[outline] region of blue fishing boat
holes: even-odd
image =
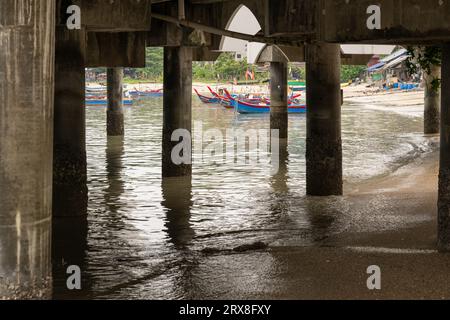
[[[231,96],[228,91],[224,91],[230,100],[232,105],[238,113],[245,114],[253,114],[270,113],[271,105],[266,103],[257,104],[253,104],[248,102],[242,101]],[[289,101],[288,109],[288,113],[297,114],[302,114],[307,112],[306,105],[298,103],[295,99],[291,98]],[[294,96],[297,97],[299,96]]]
[[[131,91],[129,91],[130,96],[134,97],[153,98],[159,97],[163,97],[164,93],[163,94],[163,89],[158,89],[160,90],[155,90],[141,91],[137,90]]]
[[[202,95],[195,89],[194,90],[195,92],[201,101],[206,104],[219,104],[221,102],[220,98],[216,97],[209,97]]]
[[[108,102],[108,100],[106,99],[86,99],[85,103],[86,103],[87,106],[107,106]],[[123,105],[125,106],[129,106],[133,105],[133,100],[129,99],[124,99],[123,101]]]
[[[238,113],[245,114],[253,114],[270,113],[271,108],[270,105],[256,105],[237,100],[235,100],[232,102]],[[288,106],[288,113],[294,113],[301,114],[306,113],[307,109],[305,105],[300,105],[292,104]]]

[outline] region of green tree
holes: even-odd
[[[341,68],[341,82],[347,82],[353,80],[358,77],[367,68],[366,66],[358,65],[342,65]]]

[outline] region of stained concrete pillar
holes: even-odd
[[[450,249],[450,44],[443,45],[442,62],[442,77],[441,84],[442,88],[441,101],[441,122],[440,127],[441,131],[440,148],[440,161],[439,184],[438,207],[438,246],[439,250],[448,252]]]
[[[123,68],[108,68],[107,73],[107,92],[108,98],[107,121],[107,132],[108,136],[124,136],[124,123],[123,100]]]
[[[0,3],[0,168],[0,299],[42,299],[51,297],[51,223],[52,187],[53,82],[55,11],[54,1],[27,1],[18,6],[18,1],[7,0]]]
[[[307,100],[307,137],[306,156],[307,194],[315,196],[343,195],[342,154],[341,125],[341,101],[340,78],[340,46],[335,44],[318,43],[307,45],[306,52],[306,78]]]
[[[87,200],[87,185],[86,142],[85,107],[85,35],[83,31],[69,30],[65,27],[58,27],[56,32],[55,73],[55,96],[54,141],[53,188],[53,204],[55,208],[54,213],[70,216],[79,215],[81,211],[74,207],[66,207],[66,203],[75,203]],[[80,207],[84,207],[84,202]]]
[[[270,114],[271,130],[279,130],[279,139],[288,139],[288,78],[287,63],[281,62],[270,62],[271,87],[271,112]]]
[[[163,130],[162,153],[162,173],[163,177],[172,177],[189,176],[192,172],[192,142],[191,138],[192,128],[192,112],[191,108],[192,100],[192,49],[187,47],[164,47],[164,87],[163,110]]]
[[[441,90],[438,82],[441,77],[441,66],[437,65],[432,65],[430,73],[425,72],[424,76],[425,80],[425,100],[424,123],[424,134],[438,134],[440,130],[440,107],[441,103],[440,98]]]

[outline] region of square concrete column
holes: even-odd
[[[107,90],[108,98],[107,121],[107,132],[108,136],[124,136],[124,121],[123,98],[123,68],[107,68]]]
[[[343,189],[341,122],[341,99],[340,76],[340,46],[336,44],[314,43],[306,46],[306,67],[307,111],[307,147],[306,153],[307,195],[320,196],[343,195]]]
[[[441,66],[437,65],[431,65],[430,72],[424,72],[425,84],[425,92],[424,115],[424,134],[438,134],[440,131],[440,119],[441,93],[441,89],[439,86],[435,86],[435,83],[441,79]]]
[[[18,5],[18,1],[2,0],[0,7],[0,151],[0,299],[40,299],[51,298],[51,238],[52,178],[53,93],[55,9],[54,1],[22,1],[23,5]]]
[[[190,176],[192,173],[192,85],[192,49],[187,47],[164,47],[164,77],[163,120],[162,162],[162,173],[163,177],[171,177]]]
[[[270,84],[271,92],[271,111],[270,115],[271,121],[271,130],[279,130],[279,139],[288,139],[288,77],[287,63],[283,62],[270,62],[270,72],[271,80]]]
[[[84,203],[87,199],[87,178],[85,104],[85,31],[69,30],[65,27],[58,27],[56,32],[55,73],[55,90],[54,147],[53,184],[54,214],[60,216],[75,216],[84,211],[77,208],[77,203],[81,204],[81,208],[85,207]]]
[[[442,62],[442,78],[441,83],[442,87],[441,96],[441,120],[440,159],[439,186],[438,207],[438,249],[444,252],[450,252],[450,44],[443,45]]]

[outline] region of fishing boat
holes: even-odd
[[[102,86],[98,86],[94,87],[86,87],[85,91],[87,95],[106,95],[107,89],[106,87]]]
[[[87,106],[107,106],[108,102],[108,100],[106,99],[99,99],[93,98],[95,99],[86,99],[85,102]],[[129,106],[133,105],[133,100],[131,99],[124,99],[123,101],[123,105],[125,106]]]
[[[247,103],[247,102],[236,100],[233,101],[234,108],[236,108],[237,112],[243,114],[251,114],[266,113],[270,113],[271,107],[270,105],[264,104],[259,104],[259,105]],[[306,105],[296,104],[290,104],[288,107],[288,113],[297,113],[299,114],[306,113],[307,109],[306,110]]]
[[[262,96],[257,96],[251,95],[239,97],[238,95],[233,95],[229,94],[234,98],[251,104],[268,103],[270,101]],[[225,107],[230,109],[234,108],[234,107],[231,100],[226,96],[228,95],[224,95],[217,93],[208,86],[209,87],[207,87],[214,97],[218,98],[220,100],[219,103]],[[226,91],[226,89],[221,89],[221,91]]]
[[[131,96],[140,98],[143,97],[152,97],[150,98],[159,97],[163,97],[163,89],[160,89],[156,90],[151,90],[141,91],[137,90],[129,91],[129,93]]]
[[[242,114],[253,114],[270,113],[271,105],[266,103],[257,104],[253,104],[234,98],[225,90],[227,96],[231,101],[233,106],[236,110],[238,112]],[[290,99],[288,107],[288,113],[298,113],[296,114],[306,113],[307,110],[306,105],[299,103],[294,99]]]
[[[219,103],[226,108],[231,109],[235,108],[234,107],[231,102],[231,100],[227,97],[218,93],[215,92],[212,88],[208,86],[207,89],[211,92],[213,96],[219,99]]]
[[[218,104],[220,103],[220,99],[217,97],[216,96],[210,97],[205,96],[200,94],[197,89],[194,88],[194,90],[197,95],[202,102],[206,104]]]

